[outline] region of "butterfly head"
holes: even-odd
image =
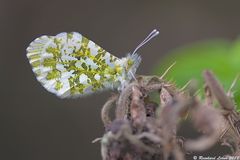
[[[141,61],[141,58],[138,54],[134,53],[132,54],[128,54],[126,58],[125,67],[125,68],[127,75],[130,79],[134,78],[136,78],[132,76],[135,74],[138,67]]]
[[[129,81],[134,78],[135,79],[136,79],[134,75],[135,75],[137,69],[141,61],[141,57],[137,54],[137,51],[148,42],[159,34],[159,31],[155,29],[138,45],[132,53],[130,53],[125,57],[121,59],[120,60],[123,65],[123,69],[124,68],[127,80]]]

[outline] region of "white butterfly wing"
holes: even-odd
[[[107,52],[99,46],[93,42],[84,37],[78,33],[74,32],[72,33],[61,33],[55,36],[42,36],[36,39],[31,43],[27,49],[27,56],[32,67],[33,71],[36,75],[37,79],[48,91],[53,93],[62,98],[69,97],[76,97],[89,94],[98,91],[111,87],[115,87],[119,85],[118,79],[123,76],[124,69],[120,62],[122,62],[118,58]]]

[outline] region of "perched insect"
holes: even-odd
[[[27,56],[38,81],[50,92],[51,92],[62,98],[73,97],[77,97],[90,94],[98,91],[117,88],[121,90],[128,83],[133,79],[135,79],[135,72],[141,61],[141,57],[136,53],[138,49],[154,37],[160,33],[156,30],[153,30],[136,48],[133,52],[122,58],[118,58],[107,52],[102,48],[93,42],[76,32],[68,33],[61,33],[55,36],[48,36],[44,35],[32,41],[27,49]]]

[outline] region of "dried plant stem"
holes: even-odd
[[[101,113],[101,117],[105,127],[106,127],[112,123],[112,121],[110,117],[109,118],[109,113],[111,109],[114,105],[114,102],[115,104],[118,97],[118,95],[112,95],[114,96],[110,97],[108,101],[106,102],[102,108]]]
[[[218,101],[223,108],[223,109],[230,110],[230,111],[234,109],[234,105],[232,101],[229,99],[225,93],[223,88],[222,87],[211,72],[209,71],[205,71],[204,74],[204,76],[206,83]]]

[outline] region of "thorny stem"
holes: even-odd
[[[204,74],[205,79],[208,86],[212,91],[212,92],[216,97],[218,101],[225,110],[229,110],[229,114],[225,115],[227,116],[227,119],[233,129],[239,137],[240,139],[240,133],[238,129],[236,127],[234,123],[240,120],[240,118],[234,109],[235,109],[234,103],[232,101],[227,95],[224,91],[224,90],[217,81],[214,76],[210,71],[206,71]],[[236,83],[235,81],[233,84]],[[229,87],[232,88],[232,87],[233,86]],[[237,77],[236,79],[238,79]]]

